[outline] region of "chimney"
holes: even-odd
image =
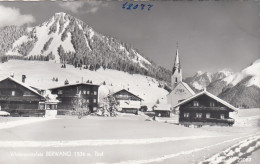
[[[66,85],[70,84],[68,83],[70,82],[66,79],[64,83]]]
[[[10,72],[10,77],[14,78],[14,73],[12,72]]]
[[[22,75],[22,82],[25,83],[26,75]]]

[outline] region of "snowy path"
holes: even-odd
[[[13,147],[17,148],[22,147],[67,147],[88,146],[98,146],[119,145],[132,145],[149,144],[162,143],[167,142],[171,142],[183,140],[191,140],[207,138],[219,137],[221,136],[194,136],[190,137],[169,137],[155,138],[135,139],[120,139],[100,140],[83,140],[63,141],[0,141],[0,148],[4,148]]]
[[[239,138],[236,138],[228,140],[215,144],[207,146],[201,148],[197,148],[190,150],[186,151],[182,151],[178,153],[170,154],[165,155],[161,157],[151,158],[152,159],[139,160],[135,160],[123,161],[113,164],[145,164],[149,163],[162,162],[168,159],[174,158],[183,155],[189,155],[193,153],[209,149],[210,148],[211,148],[231,142],[245,138],[245,137],[237,137]],[[211,160],[211,163],[215,163],[217,161],[215,161],[216,159],[215,158]],[[243,141],[238,144],[242,145],[240,144],[245,144],[245,141]],[[248,135],[250,136],[245,136],[248,137],[255,138],[254,137],[254,136],[252,137],[252,135]],[[98,163],[101,164],[107,164],[105,163]],[[259,142],[258,145],[255,145],[259,147]],[[258,138],[260,137],[258,133]],[[220,161],[223,162],[223,161],[224,160]]]
[[[255,151],[259,149],[260,147],[260,134],[253,136],[246,139],[236,144],[222,152],[219,153],[204,161],[200,162],[200,164],[207,163],[215,163],[213,164],[223,163],[223,161],[226,161],[228,163],[235,163],[242,159],[244,159]]]

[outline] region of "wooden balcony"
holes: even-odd
[[[197,107],[192,106],[190,107],[186,107],[181,109],[184,111],[190,111],[188,110],[197,111],[202,111],[200,110],[207,111],[224,111],[229,110],[225,107],[207,107],[201,106]]]
[[[220,118],[187,118],[181,117],[180,120],[180,122],[195,122],[210,123],[221,123],[232,124],[230,125],[234,124],[235,120],[232,118],[218,119]]]

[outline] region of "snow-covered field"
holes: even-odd
[[[61,116],[56,119],[45,121],[32,122],[29,124],[0,129],[0,163],[35,163],[43,164],[46,163],[104,163],[109,164],[113,163],[124,164],[132,164],[161,163],[165,164],[178,163],[183,164],[198,163],[202,161],[208,163],[212,163],[216,160],[224,162],[231,159],[247,158],[241,154],[235,157],[234,153],[241,152],[254,152],[259,146],[259,124],[248,124],[251,126],[215,127],[189,128],[173,124],[169,121],[147,121],[146,117],[142,115],[121,114],[117,117],[107,117],[87,116],[77,120],[77,117]],[[236,115],[237,121],[244,120],[253,116],[260,115],[260,109],[240,109]],[[25,123],[28,118],[19,120]],[[14,117],[14,122],[19,121]],[[9,122],[13,122],[10,116]],[[222,157],[225,153],[225,158]]]
[[[62,68],[60,64],[52,62],[36,61],[11,60],[5,63],[0,64],[0,80],[10,76],[10,72],[14,73],[15,79],[21,81],[22,75],[26,75],[26,84],[36,87],[44,89],[52,88],[58,86],[64,85],[64,80],[68,79],[70,83],[74,83],[79,82],[90,80],[95,84],[102,84],[105,80],[106,85],[101,87],[103,92],[105,90],[110,90],[111,92],[115,92],[121,89],[129,89],[129,91],[139,96],[144,100],[143,104],[150,106],[154,105],[158,98],[161,103],[166,102],[166,96],[168,92],[162,88],[157,87],[159,84],[157,80],[153,78],[135,74],[136,75],[132,75],[124,72],[113,70],[107,70],[100,69],[96,71],[92,71],[84,69],[81,70],[68,64],[66,69]],[[58,78],[58,82],[52,81],[53,77]]]
[[[38,122],[50,120],[55,118],[51,118],[31,117],[26,118],[14,117],[0,117],[0,129],[6,129],[19,126],[33,123]]]
[[[239,109],[238,113],[234,113],[230,116],[236,119],[233,127],[215,127],[189,128],[175,124],[177,117],[169,118],[159,118],[153,121],[142,114],[137,116],[129,114],[121,114],[117,117],[107,117],[87,116],[80,119],[76,117],[58,117],[58,119],[48,118],[22,118],[0,117],[0,163],[21,163],[32,164],[37,163],[41,164],[50,163],[108,163],[129,164],[162,163],[169,164],[176,163],[187,164],[203,162],[208,163],[213,163],[216,161],[225,162],[228,160],[236,160],[250,154],[254,155],[260,151],[255,151],[259,146],[260,109]],[[66,69],[60,68],[60,64],[51,62],[29,61],[18,61],[13,60],[0,65],[0,80],[9,76],[10,72],[14,73],[15,79],[20,80],[23,74],[27,75],[26,84],[45,89],[63,85],[66,78],[71,83],[90,80],[97,84],[102,84],[105,80],[106,84],[101,86],[100,95],[107,89],[113,92],[125,88],[144,99],[144,104],[153,105],[159,98],[161,103],[165,102],[167,93],[164,89],[158,87],[158,81],[152,78],[139,75],[131,75],[127,73],[111,70],[105,70],[91,71],[77,68],[67,65]],[[58,78],[59,82],[53,82],[52,77]],[[237,152],[247,152],[241,155]]]
[[[235,113],[235,112],[231,114],[231,117],[235,119],[236,120],[234,125],[232,126],[237,127],[251,127],[260,126],[260,108],[252,108],[250,109],[239,109],[237,113]]]

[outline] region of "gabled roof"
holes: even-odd
[[[177,83],[179,84],[167,95],[171,94],[172,91],[180,85],[182,84],[192,95],[195,95],[195,92],[191,89],[187,83],[180,81],[182,82]]]
[[[97,84],[87,83],[82,82],[80,83],[76,83],[64,85],[52,88],[49,88],[49,90],[58,89],[58,88],[62,88],[70,86],[72,86],[83,85],[81,84],[86,85],[101,86]]]
[[[156,111],[171,111],[171,105],[169,104],[157,104],[153,106],[153,110]]]
[[[29,86],[26,85],[26,84],[16,80],[14,78],[8,77],[0,81],[1,82],[8,79],[22,86],[36,94],[41,97],[45,99],[47,98],[45,98],[34,89]]]
[[[236,108],[227,102],[210,93],[205,90],[192,96],[181,102],[174,106],[174,108],[175,108],[184,104],[191,101],[192,100],[202,95],[206,95],[217,101],[227,107],[235,111],[237,111],[237,108]]]
[[[143,102],[143,99],[136,95],[130,92],[125,89],[121,89],[123,90],[120,90],[112,94],[113,95],[117,94],[118,93],[123,91],[127,92],[132,95],[142,100]]]
[[[195,92],[190,88],[188,84],[184,82],[179,82],[182,83],[187,90],[193,95],[195,95]]]

